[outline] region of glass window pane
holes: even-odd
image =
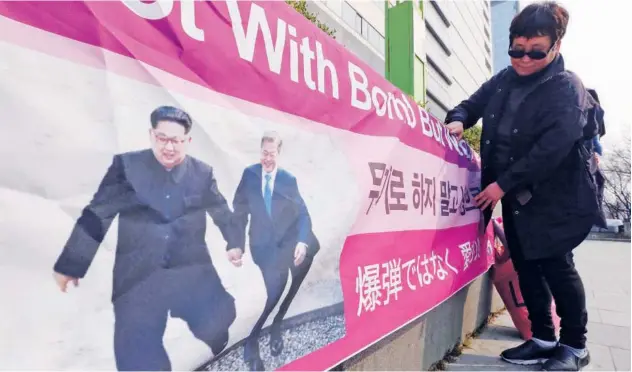
[[[337,0],[326,0],[326,4],[329,9],[333,11],[336,15],[341,16],[342,16],[342,8],[343,4],[341,4],[345,1]]]
[[[380,35],[380,45],[379,50],[382,55],[385,55],[385,39],[384,37]]]
[[[355,20],[357,16],[357,14],[355,10],[345,1],[343,1],[342,4],[342,17],[343,19],[350,27],[355,28]]]
[[[378,40],[377,42],[377,40],[378,36],[376,31],[373,27],[369,25],[367,28],[368,28],[368,35],[367,39],[371,45],[377,49]]]
[[[369,25],[368,30],[368,40],[371,45],[383,55],[384,53],[384,42],[385,42],[384,38],[376,29]]]
[[[369,28],[371,27],[363,18],[359,17],[360,18],[361,30],[361,34],[367,41],[369,37]]]
[[[373,2],[383,13],[385,9],[385,1],[383,0],[373,0]]]

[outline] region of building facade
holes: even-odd
[[[514,0],[493,0],[491,3],[492,29],[493,49],[493,57],[494,73],[498,72],[510,64],[510,60],[507,51],[509,47],[509,31],[510,25],[515,15],[519,12],[520,6],[519,2]]]
[[[447,111],[474,92],[482,83],[491,77],[493,70],[490,5],[489,0],[445,1],[413,0],[414,83],[416,100],[425,102],[428,110],[439,119],[444,119]],[[310,2],[307,7],[317,15],[318,19],[337,31],[335,36],[338,41],[379,73],[385,75],[386,6],[383,0],[323,0]],[[389,6],[394,6],[398,0],[389,0]]]
[[[427,31],[425,45],[428,76],[426,87],[429,111],[439,119],[444,119],[448,110],[470,95],[492,76],[491,22],[489,0],[479,1],[426,1],[424,6],[425,24]]]
[[[385,56],[385,1],[377,0],[368,1],[364,0],[355,1],[335,0],[323,0],[319,1],[310,1],[307,8],[315,14],[319,20],[336,31],[335,36],[336,40],[361,59],[380,74],[384,76]]]

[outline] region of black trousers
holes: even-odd
[[[547,341],[556,341],[555,329],[552,319],[551,311],[552,297],[555,301],[556,310],[561,320],[560,343],[576,348],[582,349],[586,346],[587,316],[585,292],[582,281],[575,267],[572,252],[558,256],[535,260],[525,260],[516,231],[521,226],[516,226],[513,218],[513,214],[505,202],[503,206],[503,223],[508,246],[513,264],[518,274],[522,296],[528,311],[533,337]]]
[[[269,260],[257,264],[260,268],[262,273],[267,294],[267,299],[262,313],[252,330],[249,337],[251,345],[257,342],[262,328],[269,316],[280,300],[286,286],[289,272],[292,274],[292,280],[290,288],[277,313],[273,321],[272,327],[279,327],[310,268],[313,261],[313,256],[307,255],[304,260],[299,266],[295,266],[293,262],[288,265],[279,265],[279,261]]]
[[[171,371],[171,364],[163,343],[163,337],[169,315],[184,320],[195,337],[210,346],[216,341],[227,337],[229,328],[236,317],[234,299],[217,280],[217,276],[213,268],[194,267],[175,270],[165,270],[157,272],[117,299],[114,304],[115,323],[114,346],[116,363],[118,371]]]

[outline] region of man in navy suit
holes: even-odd
[[[279,355],[283,348],[283,340],[281,336],[281,322],[311,266],[314,256],[319,250],[319,243],[312,231],[311,220],[304,201],[300,195],[296,178],[284,169],[278,168],[277,161],[281,151],[282,141],[276,132],[266,132],[261,141],[261,162],[245,169],[235,195],[233,203],[238,247],[245,247],[246,226],[250,215],[249,243],[253,260],[261,270],[267,293],[267,299],[263,312],[253,328],[245,346],[244,359],[251,370],[265,370],[260,356],[258,339],[262,328],[268,317],[279,301],[287,284],[288,272],[292,273],[291,287],[280,307],[271,327],[270,351],[273,356]],[[228,251],[229,260],[237,267],[241,266],[243,249],[237,248]]]
[[[227,346],[230,326],[236,317],[234,299],[224,288],[211,260],[205,239],[207,213],[211,216],[227,243],[226,249],[237,247],[232,225],[232,212],[218,188],[212,167],[187,155],[192,120],[186,112],[175,107],[163,106],[154,110],[150,116],[151,127],[149,131],[152,148],[115,155],[111,164],[95,194],[78,219],[62,252],[54,266],[54,278],[62,292],[66,292],[69,282],[77,286],[80,279],[85,276],[114,218],[118,216],[118,238],[113,276],[112,300],[114,307],[114,347],[117,369],[122,370],[171,370],[171,364],[163,344],[163,338],[168,316],[179,318],[186,322],[193,335],[207,344],[216,356]]]

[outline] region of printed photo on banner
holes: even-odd
[[[283,141],[277,131],[264,131],[259,144],[260,158],[258,163],[246,167],[232,198],[232,208],[218,186],[213,169],[210,165],[187,154],[191,140],[192,117],[184,110],[170,106],[160,106],[149,115],[149,149],[116,154],[92,199],[83,210],[54,268],[54,277],[61,291],[65,293],[70,282],[76,285],[84,277],[114,218],[119,220],[113,279],[112,300],[114,308],[114,354],[118,370],[171,370],[171,363],[162,341],[168,317],[180,319],[186,323],[193,336],[208,345],[214,356],[219,356],[228,345],[230,328],[234,321],[245,323],[235,305],[234,298],[226,291],[209,255],[209,249],[225,248],[227,258],[238,270],[249,270],[248,266],[242,269],[246,246],[263,279],[266,299],[264,307],[243,345],[243,361],[250,370],[266,369],[259,350],[262,330],[269,317],[273,319],[267,333],[270,357],[278,357],[284,352],[284,340],[291,332],[283,327],[284,318],[320,250],[320,243],[314,233],[308,208],[300,193],[296,177],[280,166]],[[206,214],[220,230],[223,242],[215,241],[210,248],[206,242]],[[289,291],[284,292],[291,272]],[[272,313],[278,304],[278,309],[273,318]]]
[[[346,335],[338,266],[340,253],[353,216],[337,213],[338,206],[355,200],[356,186],[335,138],[306,130],[282,117],[280,122],[248,115],[248,108],[237,110],[182,96],[154,86],[119,77],[110,77],[103,91],[89,86],[105,73],[40,55],[26,48],[3,44],[13,75],[8,81],[46,68],[51,75],[34,75],[17,90],[31,95],[31,99],[11,106],[11,119],[25,124],[15,134],[23,139],[12,144],[24,154],[5,171],[8,180],[17,180],[13,191],[4,190],[1,203],[8,209],[24,211],[7,219],[1,235],[28,250],[28,262],[15,255],[8,258],[9,269],[0,274],[27,278],[27,287],[20,290],[21,301],[1,311],[13,334],[20,334],[15,351],[28,343],[44,352],[41,359],[30,362],[32,367],[137,370],[195,369],[250,370],[278,368]],[[59,117],[55,108],[46,104],[48,89],[56,88],[66,92],[57,104],[79,114],[74,118]],[[33,328],[18,328],[25,309],[51,309],[45,318],[30,310]],[[19,354],[3,357],[3,365],[23,367],[26,359]],[[90,102],[106,102],[117,117],[104,120],[100,106],[89,107]],[[21,228],[29,220],[29,231]],[[64,78],[73,75],[71,84]]]

